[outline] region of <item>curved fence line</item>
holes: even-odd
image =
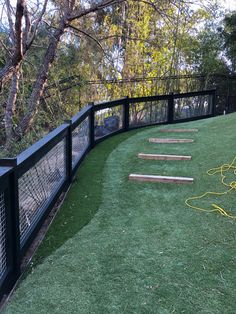
[[[69,120],[30,147],[15,158],[0,159],[0,298],[10,291],[21,274],[21,260],[34,240],[37,233],[62,192],[68,189],[77,170],[83,159],[96,144],[118,133],[146,126],[190,121],[214,116],[216,105],[216,90],[209,90],[197,92],[181,94],[162,95],[139,98],[124,98],[108,102],[88,105]]]

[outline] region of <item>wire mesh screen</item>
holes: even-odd
[[[158,101],[152,101],[140,103],[135,103],[130,105],[130,119],[129,123],[131,127],[133,127],[151,124],[156,123],[166,122],[167,120],[168,104],[168,100],[160,100]]]
[[[109,134],[110,134],[123,128],[123,106],[119,105],[114,107],[110,108],[103,109],[95,111],[95,126],[94,131],[95,135],[95,139],[98,139]]]
[[[4,193],[0,193],[0,279],[2,278],[5,273],[7,269],[7,264],[6,245],[6,209],[4,197]]]
[[[75,168],[73,167],[77,164],[76,163],[81,157],[89,145],[89,118],[87,117],[84,121],[80,123],[80,125],[75,128],[72,133],[72,167]]]
[[[64,181],[66,177],[66,156],[65,151],[66,143],[65,138],[55,146],[42,158],[38,162],[19,178],[19,201],[20,223],[20,227],[21,245],[31,230],[32,226],[43,213],[49,203],[50,198],[58,189]]]
[[[183,98],[178,98],[174,100],[174,120],[190,118],[207,115],[212,113],[212,99],[213,101],[212,95],[200,95],[202,96],[198,96]]]

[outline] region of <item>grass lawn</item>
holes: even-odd
[[[160,127],[148,128],[119,135],[98,145],[85,160],[59,214],[55,220],[34,259],[34,266],[28,275],[20,284],[3,313],[21,314],[36,313],[154,313],[160,314],[175,313],[236,314],[236,221],[222,216],[218,213],[207,213],[188,208],[185,204],[185,199],[191,196],[199,195],[206,191],[223,191],[219,175],[209,177],[205,172],[209,169],[231,161],[236,154],[235,139],[236,114],[171,126],[176,127],[200,128],[198,133],[174,134],[157,133]],[[177,176],[192,176],[195,180],[193,185],[173,185],[154,183],[128,182],[129,173],[155,174]],[[138,152],[192,155],[193,161],[152,161],[137,159]],[[234,190],[226,196],[217,199],[209,198],[195,204],[209,207],[212,202],[220,205],[236,215],[236,194]],[[160,144],[148,143],[147,138],[156,136],[186,138],[195,138],[195,143],[179,144]]]

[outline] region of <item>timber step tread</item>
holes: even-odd
[[[171,129],[161,129],[158,131],[163,132],[167,132],[169,133],[174,132],[179,133],[184,132],[188,133],[189,132],[198,132],[198,129],[178,129],[173,128]]]
[[[164,176],[154,175],[133,174],[132,174],[129,175],[129,180],[135,181],[146,182],[155,182],[166,183],[185,184],[192,184],[194,180],[193,178],[183,177]]]
[[[191,143],[195,141],[192,139],[183,139],[167,138],[149,138],[149,142],[154,143]]]
[[[193,158],[190,156],[172,155],[156,154],[150,154],[140,153],[139,152],[138,157],[142,159],[153,160],[190,160]]]

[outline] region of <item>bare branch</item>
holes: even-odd
[[[27,6],[25,6],[24,13],[25,24],[25,28],[23,32],[23,50],[26,51],[26,49],[28,34],[30,33],[31,27],[31,19],[30,19],[28,10]]]
[[[165,19],[165,18],[171,23],[173,22],[174,18],[175,17],[170,15],[166,13],[165,13],[163,8],[160,8],[160,6],[157,6],[155,2],[150,1],[146,0],[133,0],[131,1],[143,3],[150,6],[151,7],[163,18],[164,21]]]
[[[13,73],[12,80],[12,81],[8,96],[6,108],[4,117],[5,125],[6,145],[6,149],[8,149],[10,147],[13,135],[13,116],[15,111],[17,96],[18,91],[19,87],[19,72],[17,71]]]
[[[85,31],[77,28],[77,27],[70,25],[69,26],[70,28],[78,32],[83,34],[91,39],[96,42],[96,43],[100,48],[103,52],[105,55],[105,51],[104,49],[100,43],[96,38],[89,34]]]
[[[49,70],[55,58],[56,52],[60,39],[64,32],[67,26],[65,21],[62,19],[59,26],[58,30],[56,30],[53,37],[52,37],[45,53],[41,68],[38,73],[36,80],[33,87],[33,90],[28,100],[28,110],[26,114],[22,118],[17,128],[17,135],[19,138],[27,132],[34,120],[35,115],[38,107],[39,101],[43,93],[48,77]]]
[[[69,1],[64,1],[65,10],[67,13],[72,12],[75,4],[75,0],[67,0]]]
[[[14,53],[2,69],[0,69],[0,84],[1,86],[11,78],[14,72],[20,65],[22,61],[25,54],[32,44],[35,38],[35,36],[38,26],[41,21],[44,14],[45,13],[48,0],[45,0],[44,3],[43,8],[38,18],[34,24],[34,31],[28,43],[26,43],[26,38],[28,34],[26,32],[23,38],[22,21],[25,16],[26,22],[26,28],[31,26],[29,24],[29,19],[27,16],[27,9],[25,0],[17,0],[16,13],[15,23],[14,36],[14,44],[15,46]],[[23,45],[23,40],[24,38],[24,48]],[[9,4],[10,5],[9,0],[7,0]],[[10,15],[11,22],[12,20]],[[27,30],[24,31],[27,32]],[[29,28],[28,31],[29,33]]]
[[[15,39],[15,34],[14,25],[13,21],[12,16],[13,9],[12,8],[9,0],[4,1],[6,2],[7,14],[8,21],[10,30],[10,37],[12,40],[13,42]]]
[[[9,55],[12,56],[12,53],[11,52],[1,39],[0,38],[0,43]]]
[[[134,37],[122,35],[109,35],[111,36],[107,36],[99,38],[98,40],[102,41],[110,39],[120,38],[129,40],[133,41],[137,41],[151,44],[152,42],[153,41],[147,38],[146,39],[144,38]]]
[[[69,22],[87,15],[91,13],[96,12],[100,10],[109,6],[121,3],[127,1],[125,0],[105,0],[98,4],[94,5],[87,9],[83,9],[72,15],[68,17],[68,20]]]
[[[73,9],[75,5],[75,0],[70,0],[70,10],[74,10]]]
[[[34,30],[32,35],[30,39],[29,39],[27,44],[27,48],[28,50],[30,46],[31,46],[33,41],[34,41],[37,30],[40,23],[46,10],[48,2],[48,0],[45,0],[44,3],[42,10],[37,20],[34,22],[33,27]]]
[[[109,56],[98,40],[90,34],[83,30],[76,28],[75,26],[69,25],[69,27],[78,32],[86,36],[94,41],[98,46],[101,50],[108,62],[113,65],[113,61]],[[74,35],[76,35],[75,32]]]

